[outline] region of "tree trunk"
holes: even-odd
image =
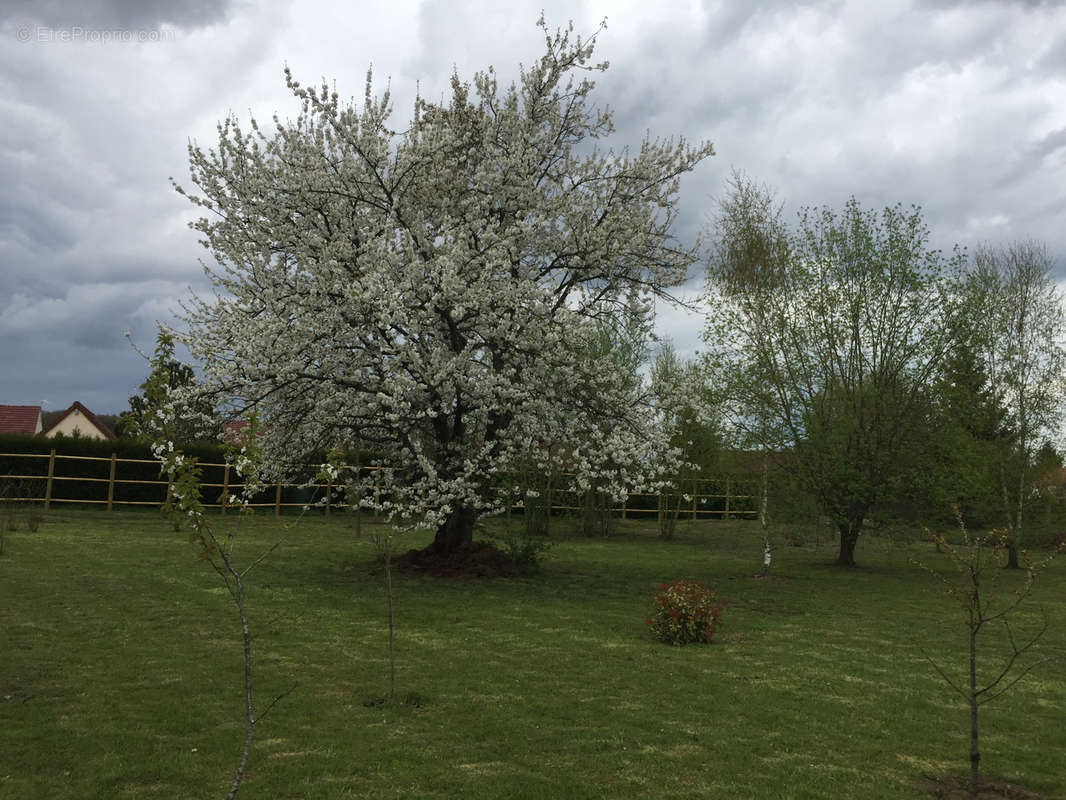
[[[763,538],[763,564],[758,574],[765,576],[769,574],[772,560],[772,548],[769,534],[767,517],[768,503],[768,459],[764,436],[762,459],[762,470],[760,488],[760,502],[758,518]]]
[[[1007,559],[1006,568],[1011,569],[1020,569],[1019,555],[1018,546],[1016,540],[1012,539],[1007,546]]]
[[[969,671],[969,698],[971,727],[970,734],[970,773],[968,789],[968,793],[971,798],[976,798],[978,789],[980,752],[979,741],[978,712],[979,708],[976,669],[976,641],[977,629],[974,616],[973,607],[971,607],[969,644],[970,648]]]
[[[659,537],[665,539],[673,539],[676,531],[676,525],[679,513],[681,501],[681,495],[664,495],[660,492],[659,501]]]
[[[468,546],[472,543],[474,524],[476,520],[476,513],[472,508],[462,507],[452,511],[438,528],[433,541],[427,549],[431,552],[438,554],[446,554],[453,553]]]
[[[860,526],[853,522],[839,523],[840,540],[837,564],[843,566],[852,567],[856,565],[855,558],[855,549],[859,534]]]
[[[591,488],[585,491],[583,502],[582,528],[584,536],[592,538],[598,530],[598,510],[596,507],[596,497],[594,492]]]
[[[1022,469],[1018,484],[1017,505],[1014,510],[1009,541],[1007,547],[1008,551],[1006,569],[1020,569],[1019,556],[1019,551],[1021,543],[1024,506],[1025,482],[1025,470]]]

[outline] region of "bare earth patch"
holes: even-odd
[[[485,542],[475,542],[455,552],[441,554],[428,548],[420,550],[413,549],[396,559],[396,569],[410,573],[428,574],[437,577],[460,578],[511,577],[517,574],[516,566],[510,556]]]
[[[952,776],[940,778],[927,778],[917,783],[917,788],[936,800],[966,800],[970,797],[968,789],[968,778],[964,776]],[[992,779],[981,780],[977,796],[981,800],[1050,800],[1049,796],[1003,781]]]

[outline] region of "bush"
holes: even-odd
[[[704,584],[696,581],[678,580],[660,586],[661,591],[652,598],[652,613],[645,621],[653,635],[659,640],[669,644],[680,645],[691,643],[705,643],[711,641],[725,607],[724,603],[717,602],[717,594]]]
[[[504,550],[511,559],[518,573],[524,575],[539,573],[543,553],[552,547],[553,542],[545,536],[539,536],[531,535],[525,532],[517,533],[509,529],[502,533],[487,533],[487,537],[502,545]]]

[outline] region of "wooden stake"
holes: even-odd
[[[224,515],[228,506],[229,488],[230,464],[226,463],[224,467],[223,484],[220,513]]]
[[[116,463],[117,457],[116,453],[112,453],[111,457],[107,502],[107,511],[111,511],[113,507],[114,490],[116,473]]]
[[[50,509],[50,505],[53,485],[56,451],[53,447],[50,452],[45,495],[44,502],[44,510],[47,511]]]

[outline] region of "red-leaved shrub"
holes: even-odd
[[[660,590],[652,599],[652,613],[645,621],[654,636],[665,643],[680,645],[691,643],[705,643],[711,641],[725,607],[724,603],[717,601],[717,593],[703,583],[686,580],[677,580],[659,586]]]

